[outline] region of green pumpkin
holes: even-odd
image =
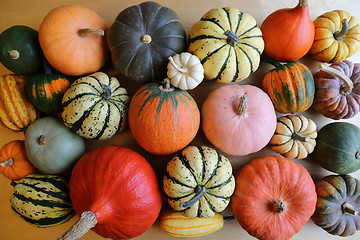
[[[340,174],[347,174],[352,173],[360,169],[360,128],[353,124],[346,122],[333,122],[322,127],[318,133],[317,139],[317,143],[314,151],[312,155],[315,160],[323,167],[328,170]]]
[[[1,33],[0,38],[0,60],[3,65],[9,70],[19,75],[31,75],[40,72],[42,68],[43,60],[43,56],[38,39],[38,31],[26,26],[18,25],[11,27]]]

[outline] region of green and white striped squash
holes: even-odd
[[[11,197],[10,201],[12,209],[16,214],[28,222],[42,228],[52,227],[66,222],[74,216],[75,212],[72,207],[71,200],[69,194],[69,189],[67,181],[59,176],[55,175],[45,175],[31,174],[21,180],[14,186],[14,192]]]
[[[235,186],[235,182],[230,161],[225,157],[212,148],[205,146],[189,146],[173,157],[167,164],[167,170],[163,180],[164,190],[168,198],[169,205],[176,211],[180,211],[185,217],[193,217],[208,218],[214,216],[215,212],[222,212],[227,206],[234,191]]]
[[[259,67],[260,60],[260,56],[264,49],[264,43],[261,31],[258,27],[255,19],[249,13],[241,12],[236,8],[232,7],[225,7],[223,8],[214,8],[207,12],[191,29],[189,35],[189,44],[188,51],[198,57],[203,65],[204,71],[205,79],[212,80],[222,83],[226,83],[240,81],[246,78]]]
[[[97,72],[87,76],[83,77],[76,80],[65,93],[62,100],[62,106],[63,108],[62,117],[64,124],[70,128],[79,135],[85,138],[94,139],[108,139],[118,132],[123,130],[127,124],[127,116],[128,106],[130,102],[130,97],[126,89],[120,86],[119,81],[114,77],[110,77],[106,74],[101,72]]]

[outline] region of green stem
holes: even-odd
[[[300,134],[295,132],[296,133],[293,133],[292,137],[295,141],[296,140],[303,142],[307,142],[311,139],[309,137],[305,137],[301,135]]]
[[[102,99],[107,100],[105,101],[109,101],[111,98],[111,90],[109,86],[107,85],[103,85],[102,88],[104,92],[101,94]]]
[[[206,187],[203,185],[197,185],[197,188],[196,186],[195,191],[196,195],[190,200],[186,202],[182,202],[180,206],[184,208],[187,208],[191,206],[196,203],[196,202],[200,200],[201,196],[202,198],[203,196],[206,192]]]
[[[161,85],[158,87],[160,91],[169,92],[174,91],[174,89],[171,85],[170,83],[170,79],[169,78],[165,78],[163,82],[163,85]]]
[[[229,30],[228,29],[225,33],[224,31],[224,35],[227,36],[227,43],[232,46],[234,47],[238,45],[238,36],[233,32]]]
[[[261,57],[261,61],[268,63],[272,65],[276,68],[283,66],[281,63],[275,60],[268,57],[262,56]]]
[[[223,218],[224,220],[224,222],[231,221],[229,220],[233,220],[236,218],[233,216],[227,216]]]
[[[342,23],[342,27],[341,31],[338,31],[333,34],[334,38],[338,41],[344,38],[348,31],[348,23],[347,19],[343,19]]]

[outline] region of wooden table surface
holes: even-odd
[[[111,24],[119,13],[125,8],[143,2],[138,0],[107,0],[103,1],[91,0],[34,0],[30,1],[18,0],[0,0],[0,32],[14,25],[27,25],[37,30],[43,18],[53,8],[66,4],[78,4],[89,8],[95,11]],[[180,1],[170,0],[159,0],[157,2],[176,11],[187,31],[206,12],[212,8],[230,6],[235,7],[254,16],[259,26],[268,14],[278,9],[286,7],[293,7],[297,4],[297,0],[274,0],[270,1],[262,0],[241,1],[229,0],[184,0]],[[77,217],[62,225],[46,229],[37,228],[18,217],[11,211],[9,201],[12,191],[9,180],[0,175],[0,240],[45,240],[56,239],[76,221]],[[130,132],[127,130],[106,141],[87,140],[87,151],[108,144],[116,144],[129,147],[144,155],[146,159],[150,162],[160,176],[166,162],[172,157],[158,157],[147,153],[136,144]],[[360,4],[358,0],[335,1],[331,0],[309,0],[310,14],[312,19],[328,11],[339,9],[348,11],[360,21]],[[255,239],[245,232],[235,220],[226,223],[223,229],[205,237],[192,239],[208,239],[213,240],[221,238],[231,240],[240,239],[244,240]],[[292,239],[297,240],[317,239],[315,240],[341,239],[327,233],[315,225],[311,220]],[[256,153],[241,157],[227,156],[232,163],[235,175],[243,165],[253,158],[276,154],[266,146],[264,149]],[[196,99],[200,108],[207,94],[212,89],[218,85],[210,82],[203,82],[197,89],[188,92]],[[305,166],[315,180],[331,174],[309,159],[295,161]],[[135,239],[154,239],[159,240],[176,239],[163,233],[156,222],[151,229]],[[272,68],[262,63],[259,69],[241,84],[251,84],[259,86],[263,75]],[[0,125],[0,147],[11,140],[24,139],[23,134],[13,132]],[[302,114],[316,122],[318,129],[331,121],[315,111],[310,110]],[[304,57],[301,61],[308,65],[313,73],[317,71],[315,62],[308,57]],[[208,144],[200,130],[192,145]],[[125,86],[132,95],[136,88],[119,77],[121,84]],[[88,240],[103,239],[91,231],[82,238]],[[357,116],[347,121],[355,124],[360,127],[360,113]],[[355,62],[360,62],[360,51],[349,59]],[[354,235],[345,239],[360,240],[360,231]],[[0,75],[11,73],[0,64]],[[360,170],[350,175],[360,179]],[[230,214],[228,208],[225,213]],[[111,72],[116,75],[115,71]]]

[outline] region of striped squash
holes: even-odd
[[[110,138],[119,131],[123,130],[127,124],[127,113],[130,97],[126,89],[120,86],[119,82],[115,77],[110,77],[104,73],[100,72],[96,72],[88,76],[83,77],[76,80],[65,93],[62,100],[62,108],[63,106],[62,118],[65,125],[69,127],[80,136],[91,139],[108,139]]]
[[[7,75],[0,76],[0,119],[3,124],[8,128],[14,131],[22,131],[38,118],[38,113],[36,108],[31,102],[26,95],[25,90],[25,78],[19,75],[9,74]]]
[[[207,12],[191,29],[189,35],[189,44],[188,51],[198,57],[203,65],[204,69],[205,79],[212,80],[222,83],[228,83],[242,80],[246,78],[259,67],[260,60],[260,56],[264,48],[264,43],[261,31],[257,26],[256,20],[249,13],[240,12],[237,8],[231,7],[226,7],[222,8],[214,8]]]
[[[22,179],[15,185],[13,194],[10,199],[11,207],[16,214],[28,222],[42,228],[51,227],[64,223],[71,219],[74,216],[75,212],[72,207],[67,180],[55,175],[43,175],[31,174]]]
[[[264,76],[262,84],[263,84],[263,90],[268,94],[272,101],[277,112],[282,113],[290,113],[303,112],[310,108],[314,100],[315,86],[313,75],[307,66],[299,62],[290,62],[283,65],[276,61],[271,59],[267,59],[265,60],[275,66],[275,68],[271,70]]]
[[[197,147],[195,146],[189,146],[173,157],[168,163],[166,173],[163,179],[164,190],[168,198],[169,205],[176,211],[180,211],[185,217],[193,217],[208,218],[214,216],[215,212],[222,212],[227,206],[233,193],[235,186],[235,182],[230,161],[225,157],[212,148],[204,146]]]

